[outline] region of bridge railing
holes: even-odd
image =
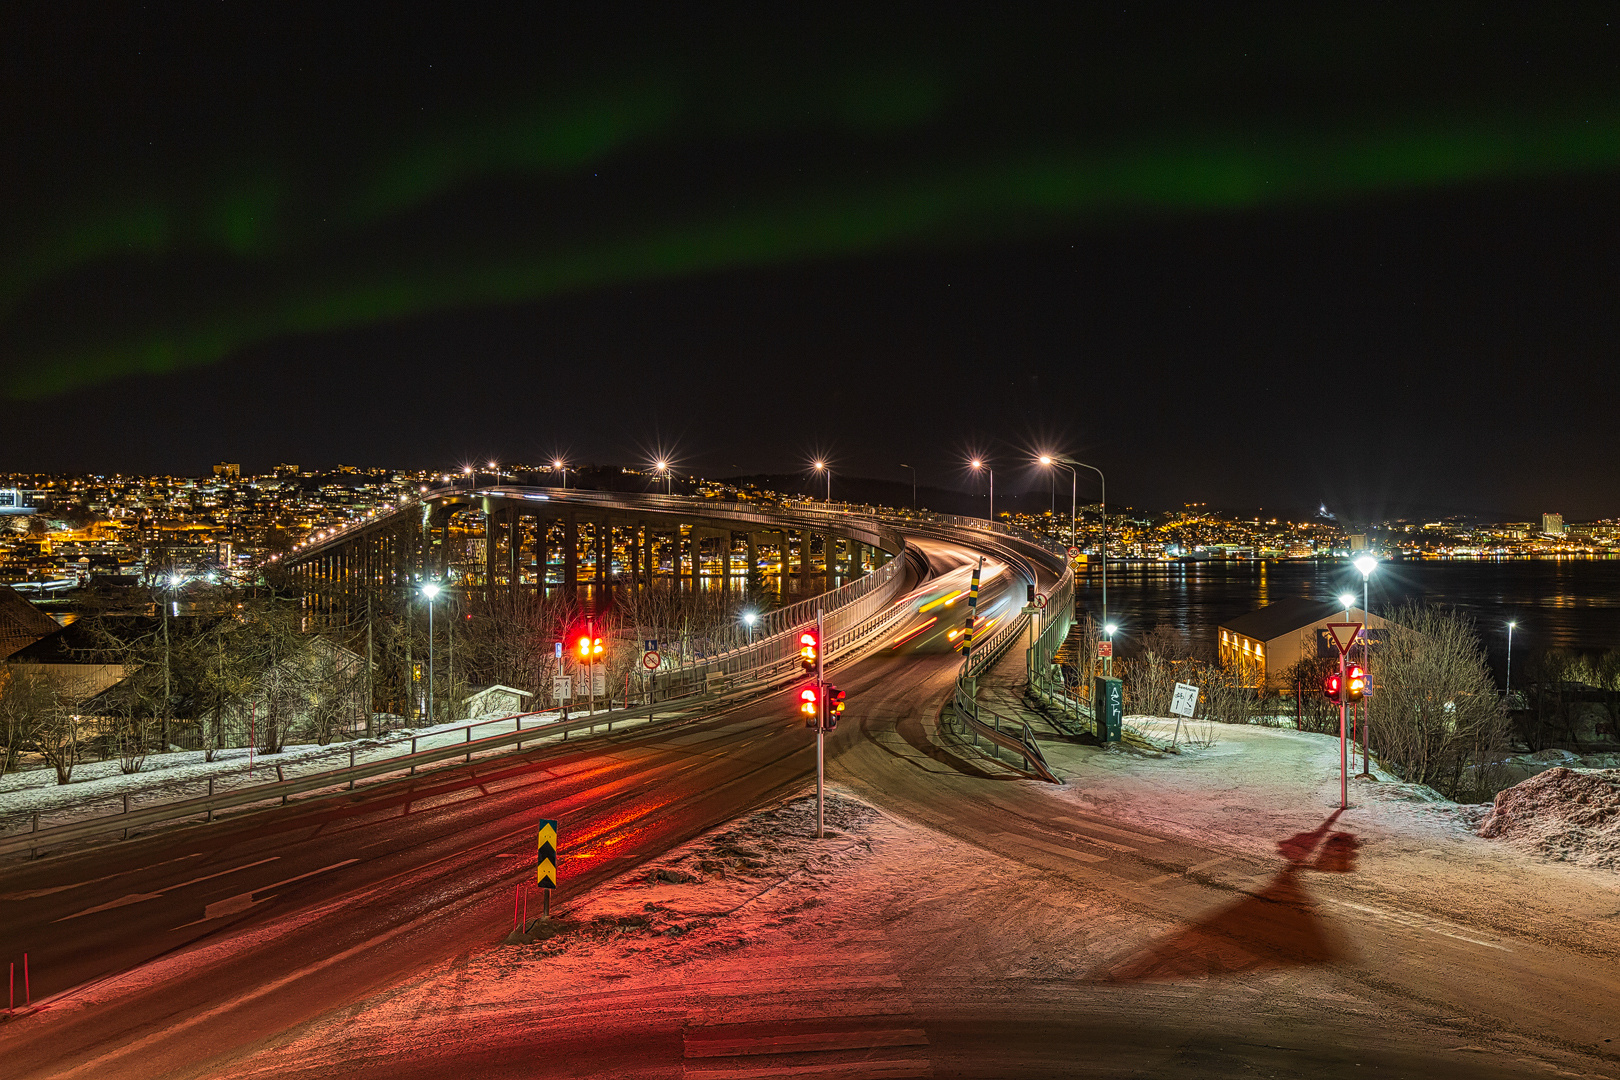
[[[658,701],[701,691],[714,681],[769,680],[798,664],[799,649],[798,634],[814,623],[817,610],[822,611],[822,651],[829,657],[876,632],[905,613],[905,609],[889,611],[905,586],[904,571],[910,557],[893,559],[877,571],[826,594],[771,613],[772,625],[780,629],[747,645],[689,663],[670,671],[658,671],[654,685]]]

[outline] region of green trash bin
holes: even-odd
[[[1120,678],[1100,676],[1095,679],[1093,702],[1097,738],[1104,743],[1121,741],[1123,710],[1123,684]]]

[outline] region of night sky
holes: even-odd
[[[1287,511],[1324,504],[1344,515],[1620,516],[1614,380],[1620,332],[1620,58],[1613,5],[1426,5],[1420,13],[1389,8],[1147,7],[1059,16],[876,21],[861,9],[760,23],[751,8],[611,14],[572,24],[545,5],[469,27],[407,5],[374,20],[313,8],[219,4],[165,17],[70,7],[0,18],[0,237],[0,470],[202,473],[215,460],[448,468],[473,459],[638,463],[665,452],[690,474],[796,472],[823,454],[839,473],[902,480],[905,461],[930,485],[971,486],[961,461],[977,452],[996,462],[998,490],[1046,482],[1026,465],[1036,448],[1064,451],[1108,470],[1111,503],[1163,509],[1187,501]]]

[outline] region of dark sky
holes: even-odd
[[[0,470],[201,471],[214,460],[445,467],[476,458],[637,462],[663,450],[693,473],[792,472],[822,454],[842,473],[901,479],[907,461],[931,484],[968,485],[961,461],[975,451],[997,462],[1000,489],[1041,482],[1026,465],[1036,448],[1060,449],[1108,470],[1113,503],[1332,508],[1346,514],[1620,515],[1612,379],[1620,330],[1620,74],[1613,7],[1465,5],[1358,17],[1356,8],[1140,9],[997,21],[874,22],[869,15],[762,24],[734,14],[611,15],[576,25],[537,15],[456,27],[406,7],[384,25],[287,8],[222,6],[212,17],[10,16],[0,94]]]

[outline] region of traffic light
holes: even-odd
[[[1324,681],[1324,694],[1328,701],[1337,704],[1342,702],[1342,687],[1339,672],[1335,671],[1328,675]]]
[[[1361,700],[1365,693],[1367,681],[1364,671],[1357,665],[1352,665],[1348,670],[1345,688],[1347,701],[1353,702]]]
[[[812,728],[817,727],[819,711],[819,692],[817,686],[808,686],[801,689],[800,694],[800,712],[807,718],[806,726]]]
[[[820,644],[818,630],[806,630],[801,633],[799,640],[800,647],[799,656],[801,667],[807,673],[817,672],[820,655]]]
[[[576,661],[582,664],[589,664],[597,662],[603,657],[605,650],[602,638],[589,635],[581,635],[578,639],[576,649]]]
[[[833,730],[837,725],[837,718],[842,715],[845,709],[846,693],[834,685],[827,684],[825,691],[827,706],[826,730]]]

